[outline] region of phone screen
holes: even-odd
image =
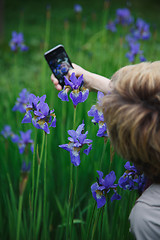
[[[64,76],[67,75],[68,71],[71,69],[73,69],[71,62],[63,46],[61,45],[58,46],[52,49],[45,53],[45,57],[51,69],[55,76],[59,81],[60,84],[63,88],[64,84]]]

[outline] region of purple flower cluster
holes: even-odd
[[[117,192],[117,188],[118,184],[114,184],[114,183],[116,179],[115,172],[113,171],[111,171],[108,175],[107,174],[103,180],[103,172],[99,171],[97,171],[99,178],[97,178],[97,182],[92,185],[91,188],[92,194],[97,203],[97,208],[99,208],[103,207],[106,203],[106,199],[107,195],[110,191],[111,189],[115,192],[114,193],[111,198],[111,201],[116,200],[120,200],[121,198],[121,197]]]
[[[21,170],[20,180],[19,187],[19,192],[21,196],[23,194],[26,187],[26,185],[28,180],[28,176],[31,168],[31,162],[30,162],[27,164],[23,159]]]
[[[31,134],[32,130],[29,130],[25,132],[21,131],[20,132],[20,137],[16,139],[15,143],[16,142],[17,142],[19,149],[20,154],[24,153],[25,151],[29,151],[28,150],[29,145],[31,150],[33,153],[34,147],[34,143],[32,139],[31,138]]]
[[[50,132],[49,128],[52,127],[56,127],[56,117],[54,112],[54,108],[53,110],[50,110],[48,105],[49,104],[45,103],[46,95],[44,95],[41,97],[37,97],[33,94],[30,94],[29,97],[29,103],[26,107],[26,113],[22,121],[22,123],[28,123],[32,122],[33,124],[36,128],[44,130],[48,135]],[[32,115],[33,113],[33,117]]]
[[[13,132],[10,125],[5,125],[1,132],[2,136],[6,139],[10,138],[12,142],[15,142],[13,143],[18,142],[19,138],[19,136]]]
[[[10,137],[11,137],[12,133],[12,130],[10,125],[5,125],[1,132],[1,135],[6,139]]]
[[[143,52],[144,51],[140,50],[140,43],[132,39],[128,42],[129,50],[130,51],[126,53],[126,56],[131,63],[133,63],[135,60],[135,58],[138,54],[139,56],[139,58],[141,62],[144,61],[146,61],[145,57],[143,56]]]
[[[130,33],[126,36],[127,46],[129,50],[126,54],[126,56],[131,63],[134,63],[136,56],[138,56],[141,63],[142,62],[147,61],[143,54],[143,52],[140,48],[140,40],[147,40],[149,39],[151,35],[150,31],[150,27],[143,19],[139,18],[137,19],[135,23],[133,18],[131,15],[130,10],[126,8],[121,8],[123,9],[117,9],[116,13],[116,17],[115,20],[111,21],[110,20],[106,26],[106,29],[110,30],[112,32],[116,32],[117,30],[117,26],[118,24],[124,26],[130,26],[131,24]]]
[[[80,4],[76,4],[75,3],[74,8],[75,13],[81,13],[82,11],[83,10],[81,5]]]
[[[27,163],[23,160],[21,168],[21,172],[24,173],[28,173],[30,171],[31,167],[31,163],[30,161],[27,166]]]
[[[132,22],[133,24],[133,17],[131,15],[130,10],[126,8],[121,8],[123,9],[117,9],[116,14],[116,18],[115,23],[120,24],[124,26],[127,26],[131,24]]]
[[[106,29],[110,30],[112,32],[116,32],[117,30],[116,24],[117,26],[118,24],[123,26],[127,26],[131,24],[132,22],[133,24],[133,17],[131,15],[130,10],[126,8],[121,8],[123,9],[117,9],[116,13],[116,17],[115,20],[112,21],[111,19],[106,26]]]
[[[133,28],[132,30],[131,28],[131,33],[134,39],[139,40],[146,40],[150,39],[151,34],[150,32],[150,28],[149,24],[144,21],[143,19],[139,18],[138,18],[134,27]]]
[[[11,109],[14,111],[20,111],[21,113],[25,113],[26,111],[26,107],[29,101],[29,95],[30,93],[25,89],[23,89],[19,94],[19,96],[16,101],[15,106]]]
[[[17,144],[18,145],[20,154],[21,154],[26,150],[28,150],[29,145],[31,150],[33,153],[34,144],[32,139],[31,138],[31,132],[33,131],[29,130],[25,132],[21,131],[20,132],[20,136],[16,134],[12,131],[11,126],[7,125],[5,125],[2,131],[1,132],[1,133],[4,137],[6,139],[10,138],[12,142]]]
[[[83,75],[81,75],[78,79],[73,72],[69,80],[64,76],[65,81],[65,85],[62,91],[59,92],[58,97],[63,101],[69,101],[68,96],[68,91],[71,90],[70,94],[69,96],[72,101],[74,106],[77,106],[77,104],[83,102],[87,99],[89,94],[89,90],[83,87]]]
[[[12,34],[12,38],[9,45],[10,45],[11,50],[15,52],[19,51],[17,50],[20,49],[20,51],[27,51],[28,49],[28,47],[24,44],[24,40],[23,33],[18,33],[15,31],[13,31]]]
[[[94,124],[98,124],[99,129],[97,133],[97,136],[100,137],[108,137],[107,131],[107,127],[105,122],[104,121],[104,117],[101,107],[101,99],[103,98],[104,94],[102,92],[98,91],[97,96],[98,102],[97,100],[97,105],[93,105],[89,111],[88,112],[88,116],[89,116],[93,117],[92,121]]]
[[[143,192],[143,191],[145,187],[146,181],[146,177],[145,179],[144,174],[140,174],[139,172],[134,165],[130,165],[130,164],[129,160],[124,166],[126,170],[125,172],[120,178],[118,182],[119,185],[122,189],[127,190],[137,190],[141,192]]]
[[[106,29],[110,30],[112,32],[116,32],[117,30],[115,21],[109,21],[107,25],[106,24]]]
[[[83,134],[85,124],[84,123],[80,124],[76,130],[69,130],[68,133],[70,136],[69,138],[68,136],[69,143],[67,144],[60,145],[58,146],[70,152],[71,164],[72,162],[75,166],[79,166],[80,164],[80,152],[83,146],[86,145],[88,146],[88,148],[83,150],[83,152],[87,155],[88,155],[92,148],[92,140],[86,138],[88,133],[88,131],[87,131],[84,133]]]
[[[143,55],[143,51],[141,50],[140,49],[140,44],[139,40],[148,40],[150,37],[151,36],[149,28],[149,24],[148,24],[143,20],[139,18],[138,18],[134,27],[131,29],[131,33],[126,36],[126,39],[128,43],[129,48],[129,52],[127,52],[126,56],[129,60],[129,61],[133,63],[135,61],[135,57],[138,55],[141,62],[146,61],[146,59]]]

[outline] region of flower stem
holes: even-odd
[[[20,232],[21,219],[22,207],[23,199],[23,195],[22,193],[19,197],[19,202],[18,213],[17,228],[17,233],[16,240],[19,240]]]
[[[36,148],[37,134],[37,128],[35,131],[34,147],[33,158],[32,173],[32,198],[31,205],[32,209],[30,210],[33,210],[34,194],[34,189],[35,185],[34,187],[35,183],[34,181],[35,167],[35,156]]]
[[[109,172],[110,172],[111,167],[113,160],[114,154],[114,150],[111,144],[111,141],[110,143],[110,159]]]
[[[51,11],[50,9],[46,9],[46,19],[45,34],[44,49],[43,48],[44,53],[48,48],[50,36],[50,31],[51,27],[50,29],[51,23]],[[42,88],[45,93],[46,83],[45,79],[46,77],[46,71],[47,67],[46,69],[47,65],[46,66],[45,61],[43,61],[42,64],[42,75],[41,73],[42,79],[41,77],[42,84]]]
[[[92,233],[91,240],[93,240],[95,231],[97,226],[97,224],[99,220],[101,212],[101,210],[100,208],[98,215],[98,217],[96,217],[93,227]]]
[[[89,234],[91,229],[92,221],[93,223],[93,218],[95,211],[96,207],[96,203],[95,202],[94,207],[92,212],[92,216],[91,216],[89,225],[87,233],[87,239],[89,239]]]
[[[73,226],[74,214],[75,209],[76,197],[77,190],[78,178],[78,169],[76,166],[75,173],[75,188],[74,192],[73,205],[72,219],[71,226],[71,237],[72,235],[72,230]]]
[[[71,239],[71,235],[70,234],[71,234],[72,224],[72,218],[70,222],[70,219],[72,217],[71,214],[71,202],[72,198],[73,184],[73,165],[74,164],[70,163],[70,180],[69,195],[68,204],[67,213],[67,217],[66,232],[66,239],[70,238]],[[77,110],[76,106],[74,106],[74,111],[73,124],[73,128],[75,131],[76,119],[76,108]],[[70,230],[68,234],[68,232],[69,228]],[[71,227],[70,225],[71,223]],[[68,236],[70,235],[70,237]]]
[[[77,108],[78,107],[74,106],[74,113],[73,126],[74,131],[75,130],[76,120],[76,112]]]
[[[46,186],[47,186],[46,181],[46,172],[47,158],[47,135],[46,137],[45,146],[45,150],[44,165],[44,205],[43,212],[44,210],[43,215],[44,221],[43,219],[44,231],[44,239],[47,239],[46,232],[46,225],[47,227],[46,220],[46,197],[47,193]]]
[[[104,158],[106,148],[107,144],[108,143],[104,140],[103,150],[102,153],[100,163],[100,168],[98,169],[101,169],[103,160]]]
[[[36,182],[36,190],[35,194],[34,209],[34,227],[35,225],[36,216],[37,202],[38,195],[39,181],[40,171],[41,163],[43,155],[44,150],[45,136],[45,132],[43,131],[42,145],[40,159],[38,165],[37,177]]]
[[[100,232],[100,236],[99,240],[103,239],[102,238],[102,235],[103,223],[104,210],[105,206],[103,206],[102,211],[101,223]]]

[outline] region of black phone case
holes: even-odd
[[[69,58],[63,46],[64,45],[59,45],[55,47],[46,52],[44,55],[45,58],[53,73],[58,80],[60,85],[63,87],[65,83],[64,82],[64,76],[67,75],[68,71],[71,69],[73,69],[73,67]]]

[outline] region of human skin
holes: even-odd
[[[93,73],[90,72],[84,69],[76,64],[73,63],[73,69],[68,72],[68,76],[69,78],[74,71],[75,74],[77,78],[83,74],[84,83],[84,87],[88,88],[91,91],[100,91],[104,93],[105,94],[112,90],[112,84],[111,80],[107,78],[97,74]],[[58,91],[61,91],[62,89],[61,85],[59,83],[57,78],[52,74],[51,76],[51,80],[53,83],[55,87]]]

